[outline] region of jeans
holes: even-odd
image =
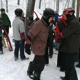
[[[25,58],[24,51],[24,42],[21,40],[15,40],[15,44],[14,57],[17,58],[18,58],[19,49],[20,47],[20,58],[23,59]]]

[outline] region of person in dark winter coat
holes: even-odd
[[[33,80],[40,80],[41,72],[43,71],[45,63],[44,54],[45,54],[45,50],[47,42],[48,34],[49,26],[51,22],[53,19],[54,15],[54,11],[52,9],[48,8],[46,8],[43,13],[43,14],[42,18],[35,23],[33,27],[29,30],[27,38],[28,38],[31,43],[32,52],[35,54],[34,58],[32,62],[30,62],[27,72],[27,73],[29,76],[30,78],[33,73]]]
[[[11,27],[11,22],[8,16],[5,12],[5,9],[3,8],[1,8],[1,15],[2,19],[3,27],[7,32],[8,34],[9,32],[9,27]],[[5,36],[5,33],[4,34]]]
[[[64,31],[63,29],[63,31],[59,33],[60,38],[62,39],[61,42],[59,49],[59,51],[64,53],[65,55],[65,77],[61,77],[62,80],[78,80],[77,74],[75,68],[74,64],[76,59],[76,57],[75,57],[79,51],[79,47],[80,35],[80,26],[79,22],[75,16],[74,17],[74,12],[75,12],[73,8],[66,8],[64,11],[65,16],[66,14],[67,21],[66,19],[67,25],[65,29]]]
[[[78,60],[79,60],[77,65],[75,66],[79,68],[80,68],[80,46],[79,49]],[[79,23],[80,21],[80,16],[79,18]]]
[[[49,64],[49,57],[52,58],[53,54],[53,37],[54,39],[53,34],[53,26],[55,22],[54,23],[54,19],[50,24],[49,31],[48,40],[47,38],[47,43],[45,51],[45,56],[44,54],[45,60],[45,64]]]
[[[27,19],[28,19],[28,24],[26,34],[27,37],[29,31],[33,26],[35,22],[33,19],[33,15],[29,15]],[[30,55],[31,53],[31,48],[30,50],[31,44],[29,44],[25,43],[25,52]]]
[[[59,16],[56,26],[56,31],[55,35],[56,33],[55,38],[55,42],[57,46],[58,45],[59,48],[60,42],[59,39],[57,42],[58,36],[58,34],[57,33],[62,32],[66,27],[67,26],[66,21],[66,15],[65,17],[64,12],[60,18]],[[58,54],[57,63],[57,67],[60,67],[60,71],[65,71],[65,64],[64,59],[65,61],[64,57],[65,58],[64,56],[65,54],[59,51],[59,49],[58,50]],[[58,29],[58,30],[57,31],[57,29]]]
[[[14,56],[15,61],[19,59],[18,58],[19,49],[20,47],[20,56],[21,60],[23,60],[27,59],[24,54],[24,44],[26,36],[25,33],[25,28],[24,23],[21,19],[23,10],[18,8],[15,10],[15,15],[16,15],[15,19],[13,21],[13,36],[15,41],[15,45]]]
[[[3,50],[2,41],[2,30],[3,26],[1,18],[0,19],[0,54],[3,54]]]

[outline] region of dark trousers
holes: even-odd
[[[9,35],[9,25],[5,25],[7,26],[4,26],[4,28]],[[5,33],[4,34],[5,36]]]
[[[19,48],[20,50],[20,58],[23,59],[25,58],[24,51],[24,42],[22,40],[16,41],[18,40],[15,40],[15,44],[14,57],[17,58],[18,58]]]
[[[2,51],[2,37],[0,37],[0,51]]]
[[[65,53],[59,51],[58,53],[57,62],[57,67],[61,67],[60,68],[61,71],[65,71]]]
[[[36,77],[39,78],[40,78],[41,72],[43,71],[45,62],[44,57],[44,55],[39,55],[41,56],[36,55],[35,56],[32,62],[30,62],[31,64],[29,66],[28,71],[30,72],[34,71],[34,77],[36,73]]]
[[[80,47],[79,49],[79,65],[80,63]]]
[[[25,51],[29,56],[31,53],[31,48],[30,50],[31,44],[25,44]]]
[[[67,80],[78,80],[76,71],[74,65],[76,59],[75,55],[76,57],[77,53],[65,53],[65,76]]]
[[[49,48],[47,48],[49,51],[49,56],[52,57],[53,53],[53,37],[49,38],[48,37],[47,46]]]
[[[49,64],[49,60],[48,51],[48,47],[46,46],[44,58],[45,58],[45,64]]]

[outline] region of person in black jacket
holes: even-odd
[[[56,26],[56,27],[55,31],[56,29],[55,33],[56,32],[55,35],[56,33],[55,38],[56,48],[58,49],[58,53],[57,62],[57,67],[60,67],[60,71],[65,71],[65,64],[64,59],[65,57],[64,56],[65,54],[59,51],[60,40],[57,41],[57,37],[58,39],[57,34],[58,32],[57,31],[62,32],[66,27],[67,23],[66,25],[66,15],[65,17],[64,12],[60,18],[59,16]],[[59,30],[57,30],[57,29],[58,29]]]
[[[0,19],[0,54],[3,54],[3,50],[2,43],[2,30],[3,26],[1,18]]]
[[[45,56],[44,54],[45,60],[45,64],[49,64],[49,57],[52,58],[53,54],[53,39],[54,41],[53,32],[53,24],[55,24],[54,19],[50,24],[49,31],[48,40],[47,38],[47,43],[45,51]]]
[[[26,36],[27,36],[29,31],[33,26],[35,22],[33,19],[33,15],[29,15],[27,19],[28,19],[28,24],[26,32]],[[25,51],[29,56],[31,53],[31,48],[30,50],[31,44],[29,44],[25,43]]]
[[[80,36],[80,26],[79,22],[75,16],[74,14],[75,12],[73,8],[66,8],[64,11],[65,16],[66,14],[67,21],[66,19],[67,25],[65,29],[64,31],[63,29],[63,31],[59,33],[60,38],[62,39],[61,42],[59,49],[59,51],[64,53],[65,55],[65,77],[61,77],[62,80],[78,80],[77,74],[75,68],[74,64],[76,59],[75,55],[76,57],[78,52],[79,52],[79,48]]]
[[[75,66],[79,68],[80,68],[80,47],[79,49],[78,60],[79,60],[77,65]],[[79,18],[79,23],[80,21],[80,16]]]

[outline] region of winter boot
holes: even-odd
[[[68,80],[64,77],[60,76],[61,79],[64,80]]]
[[[80,68],[80,64],[79,63],[75,66],[79,68]]]
[[[38,74],[34,72],[34,79],[32,80],[40,80],[40,74]]]
[[[32,79],[33,79],[33,77],[34,65],[31,61],[29,64],[29,66],[27,71],[27,75]]]
[[[0,49],[0,54],[3,54],[3,49]]]

